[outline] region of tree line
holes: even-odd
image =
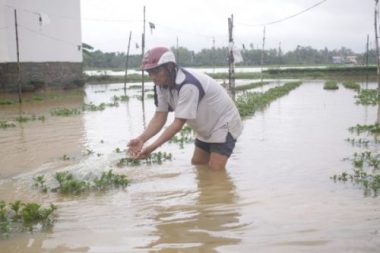
[[[333,63],[333,57],[339,57],[356,56],[357,64],[365,65],[368,59],[369,64],[376,64],[376,53],[373,49],[369,51],[367,58],[367,53],[361,54],[355,53],[350,49],[343,47],[339,49],[330,50],[326,48],[318,50],[308,46],[302,46],[298,45],[294,50],[283,53],[281,48],[276,48],[265,50],[251,48],[240,50],[244,61],[235,65],[240,66],[260,66],[262,54],[264,58],[264,65],[327,65]],[[177,61],[180,65],[190,67],[223,67],[227,66],[228,47],[206,49],[196,52],[183,47],[173,48],[170,49],[175,53]],[[121,69],[125,68],[126,56],[125,52],[103,52],[99,50],[95,50],[87,44],[84,44],[83,51],[83,63],[85,68],[106,68]],[[141,61],[141,55],[129,55],[129,68],[139,68]]]

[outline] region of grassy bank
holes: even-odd
[[[278,68],[272,68],[265,70],[261,73],[257,72],[235,72],[235,79],[259,79],[263,78],[268,79],[292,78],[299,79],[334,79],[340,81],[344,81],[348,79],[355,81],[356,80],[362,80],[367,78],[371,81],[376,80],[376,66],[369,66],[368,68],[364,66],[339,66],[315,67],[307,68],[305,65],[305,68],[299,67],[292,67],[284,69]],[[85,75],[85,79],[87,83],[101,83],[124,82],[124,76],[113,76],[104,74],[97,76],[91,76]],[[221,79],[228,80],[228,72],[222,72],[220,73],[209,73],[207,74],[216,79]],[[127,78],[127,82],[141,82],[142,79],[140,74],[129,74]],[[148,76],[144,76],[144,80],[149,81]]]

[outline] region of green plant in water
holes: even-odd
[[[112,187],[124,187],[128,185],[128,180],[126,175],[118,175],[113,173],[111,169],[107,172],[102,172],[101,176],[98,178],[94,179],[94,185],[95,189],[100,190],[104,190],[108,189]]]
[[[15,100],[5,99],[0,99],[0,105],[9,105],[14,104],[17,102]]]
[[[169,140],[169,143],[175,143],[179,144],[180,148],[183,149],[185,143],[189,143],[193,141],[194,139],[194,134],[192,128],[187,125],[185,125],[181,130],[181,131],[174,136]]]
[[[41,191],[45,193],[48,192],[48,188],[45,184],[45,179],[43,175],[41,175],[33,178],[34,182],[34,186],[41,189]]]
[[[327,90],[334,90],[339,89],[339,86],[338,86],[336,81],[328,80],[330,81],[326,81],[323,88]]]
[[[237,98],[235,102],[241,116],[244,117],[253,114],[258,110],[262,110],[263,109],[276,99],[287,94],[292,90],[300,86],[303,82],[289,82],[279,87],[275,87],[270,89],[264,93],[252,92],[247,92],[241,95]]]
[[[16,124],[12,123],[13,122],[4,121],[0,121],[0,128],[4,129],[14,127],[16,127]]]
[[[34,230],[34,228],[43,229],[47,225],[51,225],[54,221],[53,217],[54,213],[57,208],[54,204],[50,204],[50,206],[46,208],[37,203],[24,203],[19,200],[16,201],[7,205],[2,199],[0,202],[0,230],[3,237],[8,236],[10,232],[18,232],[23,231],[27,228],[30,232]],[[36,224],[41,224],[42,226],[35,227]]]
[[[62,156],[62,160],[66,161],[70,160],[70,157],[66,154],[65,154]]]
[[[79,109],[75,108],[71,109],[67,108],[55,108],[51,110],[51,115],[56,116],[66,116],[77,115],[81,113],[81,111]]]
[[[377,105],[379,101],[378,95],[376,89],[363,89],[359,91],[357,96],[354,97],[357,98],[356,103],[356,104],[367,105]]]
[[[367,151],[359,153],[354,153],[352,159],[351,159],[353,167],[353,173],[343,172],[341,174],[335,175],[331,178],[335,181],[340,181],[345,182],[349,180],[354,183],[361,185],[364,190],[364,195],[372,195],[376,196],[380,188],[380,154],[373,154],[372,152]]]
[[[375,124],[369,125],[362,125],[358,124],[355,126],[349,128],[350,133],[351,132],[355,132],[357,134],[361,134],[365,132],[367,132],[371,134],[376,134],[380,133],[380,124],[376,123]]]
[[[120,167],[125,165],[130,166],[138,166],[144,164],[148,165],[157,164],[162,164],[162,162],[170,160],[172,160],[172,155],[171,153],[163,152],[154,152],[156,153],[151,153],[146,159],[140,160],[135,159],[128,157],[127,157],[120,159],[117,165],[118,166]]]
[[[115,187],[124,187],[128,185],[128,180],[126,175],[119,175],[112,172],[112,170],[106,171],[108,172],[103,172],[100,177],[96,177],[92,180],[82,180],[77,178],[71,173],[67,171],[59,172],[56,173],[54,178],[58,183],[58,187],[52,189],[53,192],[58,192],[64,194],[69,194],[78,195],[84,192],[92,190],[104,190],[109,189]],[[38,184],[39,187],[42,184]]]
[[[343,86],[348,89],[350,89],[358,91],[360,90],[360,85],[357,83],[353,81],[345,81],[347,82],[343,82]]]
[[[55,174],[55,178],[58,182],[59,183],[59,187],[53,190],[64,194],[71,194],[78,195],[83,192],[87,190],[89,188],[89,184],[85,181],[75,178],[73,174],[67,171],[63,171],[65,172],[58,172]]]

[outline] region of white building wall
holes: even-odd
[[[5,4],[6,0],[0,0],[0,62],[5,62],[9,61],[7,40],[8,34],[8,30],[9,28],[5,18]]]
[[[13,62],[17,62],[14,17],[14,9],[17,10],[20,62],[82,62],[81,39],[80,4],[80,0],[0,0],[0,63]]]

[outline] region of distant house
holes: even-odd
[[[24,88],[53,87],[64,87],[79,84],[82,78],[82,61],[80,9],[80,0],[32,0],[0,0],[0,90],[5,90],[14,89],[17,85],[18,76],[17,59],[15,17],[15,9],[17,15],[19,50],[19,55],[21,70],[21,82]]]
[[[350,64],[357,64],[357,56],[347,56],[345,60],[345,63]]]
[[[343,64],[344,62],[344,57],[340,56],[333,56],[332,59],[333,64]]]
[[[354,56],[333,56],[332,59],[332,63],[335,64],[357,64],[357,56],[353,55]]]

